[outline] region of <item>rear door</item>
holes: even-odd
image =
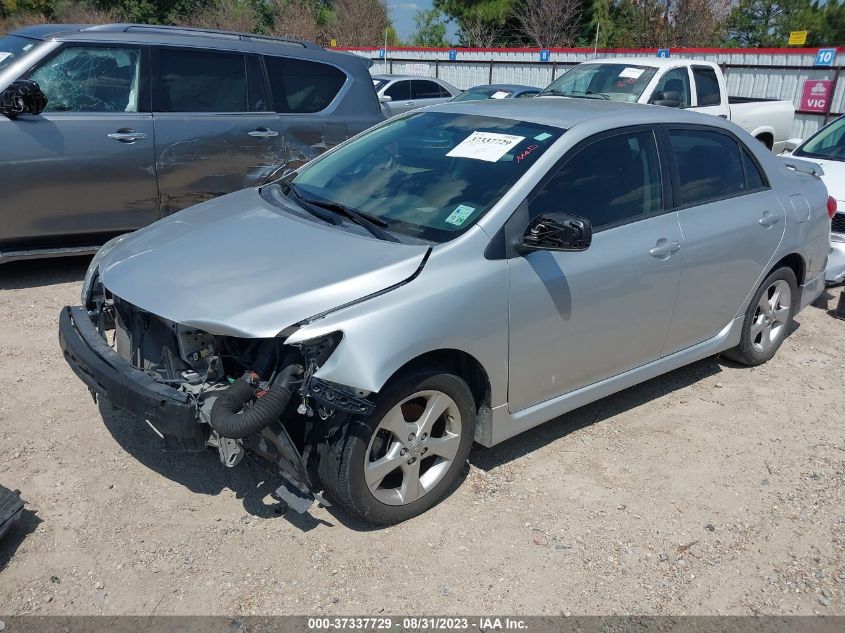
[[[278,168],[283,156],[284,139],[278,128],[278,119],[270,104],[269,92],[260,57],[243,53],[192,48],[157,47],[152,49],[153,103],[155,126],[155,149],[162,213],[166,215],[216,196],[259,184]]]
[[[94,246],[112,235],[136,229],[159,218],[154,160],[154,135],[146,76],[146,49],[141,46],[74,44],[63,46],[39,64],[27,77],[38,82],[48,99],[46,110],[39,116],[25,115],[12,120],[0,116],[0,145],[7,157],[0,168],[0,191],[3,197],[0,231],[0,250],[7,251],[74,246]]]
[[[694,110],[727,119],[729,118],[729,109],[728,100],[724,88],[719,81],[719,77],[715,69],[709,66],[702,66],[695,65],[691,67],[694,83],[694,93],[695,99]]]
[[[745,146],[730,133],[705,126],[684,126],[666,128],[673,174],[673,188],[680,226],[684,236],[683,269],[675,315],[667,342],[667,354],[715,337],[737,316],[747,296],[753,291],[768,268],[784,233],[785,213],[759,165]]]
[[[429,80],[421,79],[412,81],[412,93],[414,105],[417,108],[436,104],[449,101],[453,96],[442,86],[436,82]]]

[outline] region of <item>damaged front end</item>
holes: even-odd
[[[143,420],[161,439],[165,450],[200,451],[213,446],[225,466],[234,467],[247,455],[278,473],[284,481],[276,495],[300,513],[308,509],[322,488],[317,472],[318,461],[333,433],[351,414],[369,415],[375,406],[366,393],[315,378],[315,374],[343,339],[340,332],[288,346],[283,336],[259,339],[215,335],[159,317],[107,292],[94,269],[83,291],[84,307],[65,307],[60,316],[59,338],[66,360],[96,398],[101,397]]]

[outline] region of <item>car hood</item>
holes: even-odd
[[[299,217],[262,200],[257,189],[248,189],[188,208],[129,235],[103,256],[99,269],[102,282],[109,291],[135,306],[169,320],[212,333],[249,338],[276,337],[284,328],[407,281],[423,266],[429,247],[383,241]]]

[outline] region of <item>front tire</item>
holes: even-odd
[[[342,429],[320,461],[319,472],[328,495],[347,511],[365,521],[378,524],[397,523],[421,514],[441,501],[450,491],[463,469],[473,442],[476,412],[472,393],[463,379],[440,368],[431,367],[413,371],[394,380],[381,394],[373,414],[365,418],[352,418]]]
[[[724,355],[737,362],[750,366],[755,366],[765,363],[773,357],[783,342],[791,327],[798,296],[797,280],[792,269],[785,267],[773,272],[764,280],[753,297],[746,312],[740,343],[737,347],[727,351]]]

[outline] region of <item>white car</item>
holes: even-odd
[[[419,108],[446,102],[461,94],[461,90],[438,78],[406,75],[373,75],[373,83],[384,113],[388,117]]]
[[[809,159],[821,166],[825,172],[822,177],[830,196],[836,201],[838,212],[832,217],[831,234],[831,246],[826,273],[826,283],[831,284],[838,284],[845,281],[845,115],[832,122],[818,131],[795,149],[792,154],[799,157]]]
[[[543,90],[538,97],[557,96],[621,101],[693,110],[731,120],[778,154],[788,146],[794,118],[794,106],[791,101],[746,97],[728,96],[725,78],[720,67],[715,63],[690,59],[646,57],[596,59],[576,65]]]

